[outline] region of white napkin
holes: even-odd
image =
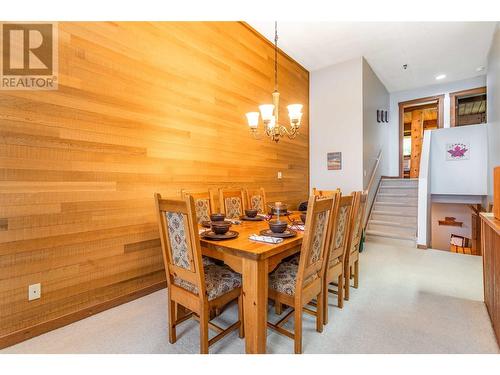
[[[276,244],[283,242],[283,239],[269,236],[265,236],[254,234],[253,234],[249,236],[249,239],[254,241],[267,243]]]

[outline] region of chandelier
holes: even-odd
[[[302,104],[291,104],[287,106],[290,126],[288,127],[279,124],[279,97],[280,95],[278,91],[278,49],[277,42],[278,44],[277,22],[275,22],[275,27],[274,52],[275,56],[274,63],[274,72],[275,84],[274,91],[272,94],[272,104],[263,104],[258,107],[260,112],[250,112],[246,113],[249,129],[256,138],[259,122],[259,115],[261,116],[266,135],[276,142],[278,142],[284,135],[293,140],[299,133],[302,114]]]

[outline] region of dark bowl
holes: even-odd
[[[220,222],[225,220],[225,214],[221,213],[214,213],[210,215],[210,220],[213,222]]]
[[[304,214],[300,214],[300,218],[303,223],[305,224],[306,220],[306,216],[308,215]]]
[[[216,234],[222,235],[228,232],[229,228],[230,228],[231,224],[230,222],[220,221],[216,221],[211,223],[211,227],[212,231]]]
[[[256,216],[258,212],[258,210],[254,209],[246,209],[245,211],[245,215],[250,218],[252,218],[256,217]]]
[[[284,221],[283,221],[271,220],[273,221],[269,221],[269,226],[270,230],[274,233],[283,233],[287,229],[288,223]]]

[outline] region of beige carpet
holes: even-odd
[[[313,317],[304,314],[304,353],[500,353],[498,348],[482,297],[482,258],[433,250],[419,250],[402,246],[369,242],[361,256],[361,277],[359,290],[352,289],[351,298],[341,310],[334,306],[334,297],[330,298],[330,323],[322,334],[316,332]],[[153,294],[19,344],[1,351],[1,353],[199,353],[199,331],[196,321],[187,321],[178,330],[178,342],[172,345],[167,342],[167,324],[166,294],[164,289]],[[244,353],[244,341],[238,338],[237,333],[233,333],[210,348],[211,353]],[[268,335],[268,353],[293,353],[293,341],[269,330]],[[218,321],[223,324],[233,322],[236,311],[235,306],[230,306]],[[270,308],[270,320],[275,318]]]

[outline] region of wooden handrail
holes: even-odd
[[[372,173],[368,184],[364,191],[367,195],[371,189],[372,186],[375,178],[376,172],[378,168],[380,162],[382,151],[382,149],[380,149],[377,157],[376,162],[372,171]]]

